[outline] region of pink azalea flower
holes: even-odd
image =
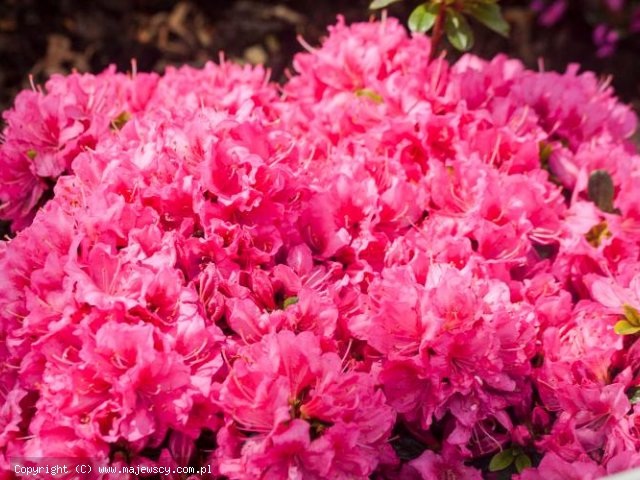
[[[538,468],[534,469],[525,469],[523,473],[518,478],[522,480],[534,480],[541,479],[558,480],[571,479],[580,480],[594,480],[601,477],[604,473],[603,469],[594,462],[588,460],[572,462],[567,462],[553,453],[548,453],[542,460]]]
[[[384,396],[375,387],[370,375],[353,372],[343,372],[340,358],[334,352],[323,352],[316,337],[308,331],[297,336],[290,332],[284,331],[265,336],[260,342],[240,349],[220,393],[219,403],[229,421],[218,435],[220,472],[233,478],[248,478],[266,471],[276,478],[366,478],[376,467],[378,453],[386,440],[393,422],[393,413],[384,403]]]
[[[420,475],[415,478],[426,480],[429,479],[444,479],[452,477],[466,478],[470,480],[480,480],[482,477],[481,473],[473,467],[465,466],[460,460],[459,456],[453,451],[446,449],[443,455],[439,455],[433,452],[427,450],[419,457],[409,462],[408,464],[410,468],[405,474],[408,479],[412,469]]]

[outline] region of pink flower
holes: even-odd
[[[606,57],[612,55],[615,50],[619,35],[616,31],[609,28],[601,24],[596,27],[593,32],[593,40],[598,48],[596,54],[600,57]]]
[[[594,480],[601,477],[604,473],[604,470],[594,462],[588,460],[572,462],[568,462],[562,459],[553,453],[548,453],[542,460],[539,466],[535,469],[525,469],[519,477],[522,480],[535,480],[539,479],[560,480],[570,479],[581,480]]]
[[[297,335],[284,331],[277,334],[266,335],[259,343],[239,349],[230,372],[221,389],[219,401],[228,422],[218,435],[220,472],[232,478],[249,478],[266,470],[276,478],[367,478],[378,462],[377,456],[388,436],[394,417],[391,409],[384,404],[384,397],[367,374],[343,371],[342,362],[335,353],[322,351],[316,337],[307,331]]]
[[[472,467],[466,466],[459,458],[458,453],[447,448],[442,456],[428,450],[424,452],[421,456],[413,460],[408,463],[409,467],[405,473],[408,479],[413,470],[419,474],[418,478],[425,480],[430,479],[445,479],[453,477],[465,478],[471,480],[480,480],[482,477],[481,472]]]
[[[550,26],[558,22],[559,20],[564,14],[567,8],[568,4],[566,0],[553,0],[551,5],[547,6],[543,12],[540,18],[540,23],[545,26]]]

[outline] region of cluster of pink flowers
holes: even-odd
[[[572,6],[583,14],[586,21],[593,24],[592,39],[597,49],[595,54],[599,57],[608,57],[615,53],[618,43],[625,37],[640,34],[640,2],[636,0],[602,0],[595,2],[585,2],[581,0],[531,0],[530,5],[533,11],[537,13],[539,22],[543,27],[550,27],[560,22]]]
[[[53,77],[43,90],[22,92],[8,113],[0,153],[0,217],[12,221],[15,237],[0,244],[0,470],[9,473],[12,459],[82,457],[113,465],[212,465],[205,478],[254,479],[388,479],[481,478],[500,467],[524,480],[590,479],[640,465],[640,312],[640,158],[629,140],[637,118],[594,75],[571,68],[564,74],[527,71],[519,62],[500,56],[488,62],[467,54],[452,66],[443,59],[430,60],[430,39],[419,34],[410,38],[395,19],[347,26],[341,19],[320,48],[297,55],[290,80],[281,88],[269,82],[267,71],[225,63],[166,71],[165,75],[104,73]],[[591,196],[593,171],[613,182],[611,209]]]

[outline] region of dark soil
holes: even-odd
[[[254,63],[265,62],[272,70],[274,79],[281,80],[293,54],[301,49],[296,36],[302,35],[308,43],[315,44],[340,12],[350,21],[368,19],[371,14],[367,7],[370,0],[335,0],[321,1],[299,0],[196,0],[175,2],[162,0],[0,0],[0,110],[8,108],[17,92],[29,85],[29,74],[33,75],[35,83],[42,83],[53,73],[73,70],[98,72],[113,62],[123,71],[131,69],[131,58],[137,59],[138,71],[161,71],[168,64],[185,64],[200,65],[209,59],[217,59],[220,51],[225,51],[228,58]],[[520,58],[529,66],[537,68],[539,58],[543,58],[546,69],[564,69],[569,62],[576,62],[603,75],[614,74],[614,86],[624,100],[640,107],[640,43],[637,38],[623,42],[615,56],[604,60],[595,58],[590,29],[578,11],[570,13],[558,27],[550,30],[537,27],[535,18],[526,7],[528,0],[504,0],[504,12],[513,27],[510,40],[504,40],[478,26],[475,52],[485,57],[501,52]],[[398,16],[405,22],[410,8],[419,2],[413,0],[391,6],[389,14]]]

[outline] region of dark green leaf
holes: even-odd
[[[427,449],[427,445],[423,443],[419,440],[413,437],[413,435],[402,422],[398,422],[393,430],[392,437],[390,440],[391,445],[400,459],[405,460],[412,460],[420,456]],[[431,448],[435,448],[434,444]]]
[[[501,14],[500,7],[495,3],[470,3],[463,10],[481,23],[490,29],[503,36],[508,37],[510,29],[510,27]]]
[[[500,452],[493,456],[490,461],[489,468],[491,472],[501,471],[509,467],[513,463],[514,459],[513,453],[511,449],[507,449]]]
[[[402,0],[373,0],[370,5],[369,8],[373,10],[380,9],[384,8],[394,3],[401,1]]]
[[[634,388],[630,394],[629,399],[629,400],[632,405],[639,403],[640,403],[640,388],[635,388],[635,390]]]
[[[297,296],[293,296],[285,299],[283,303],[283,309],[285,309],[290,306],[295,304],[298,303],[299,300]]]
[[[420,456],[425,450],[426,446],[417,440],[407,435],[402,435],[392,442],[392,446],[400,459],[407,460],[412,460]]]
[[[534,244],[533,247],[536,252],[540,258],[540,259],[544,259],[553,257],[557,253],[558,249],[557,249],[556,245],[550,244],[552,245],[544,245]]]
[[[473,33],[466,19],[459,13],[451,9],[447,9],[445,21],[445,31],[449,41],[457,50],[466,51],[472,48],[474,41]]]
[[[408,19],[408,24],[409,28],[412,32],[425,33],[429,31],[434,25],[441,7],[433,2],[428,4],[422,4],[415,8]]]
[[[588,193],[589,199],[597,205],[603,212],[613,213],[613,209],[614,187],[612,179],[608,172],[604,170],[595,170],[590,176],[588,183]]]
[[[532,464],[531,460],[528,455],[524,454],[521,454],[516,457],[515,462],[515,466],[518,473],[521,473],[525,468],[529,468],[533,465]]]

